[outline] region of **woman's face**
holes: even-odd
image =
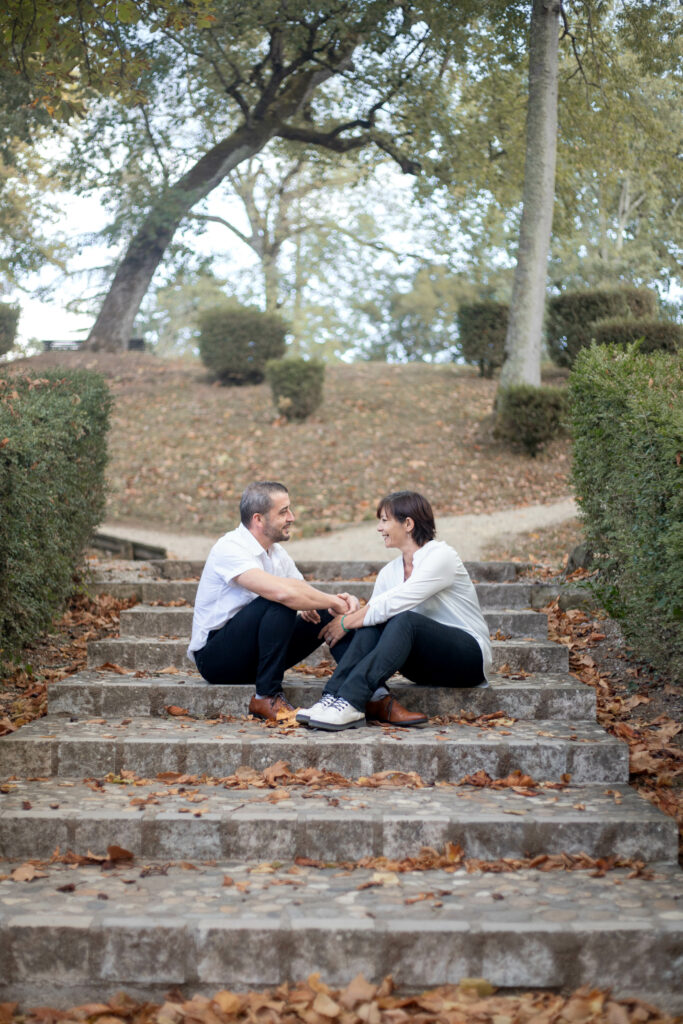
[[[402,522],[397,520],[383,510],[380,514],[377,530],[384,539],[385,547],[389,548],[394,547],[402,547],[406,539],[410,535],[413,525],[412,520],[408,519]]]

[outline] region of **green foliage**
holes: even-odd
[[[612,318],[597,321],[593,326],[592,333],[597,344],[628,344],[640,340],[639,351],[643,353],[661,350],[673,353],[683,346],[683,326],[677,323],[646,318],[636,320],[627,318]]]
[[[616,318],[637,318],[654,317],[657,307],[657,296],[652,290],[642,288],[624,287],[616,289],[600,289],[571,292],[552,298],[548,304],[547,321],[547,344],[551,357],[559,366],[571,366],[580,350],[589,345],[594,336],[595,321]]]
[[[475,303],[461,305],[457,314],[461,353],[464,359],[469,363],[478,365],[481,376],[492,377],[494,369],[503,365],[505,352],[504,348],[509,316],[509,308],[507,304],[490,301],[483,301]]]
[[[516,385],[499,391],[496,424],[496,435],[511,445],[520,444],[533,458],[542,444],[549,441],[562,432],[565,427],[569,406],[567,391],[557,387],[543,387],[537,388],[530,385]]]
[[[0,356],[8,352],[13,348],[16,337],[20,311],[19,307],[6,303],[0,303]]]
[[[281,358],[285,352],[287,326],[281,317],[276,314],[264,313],[255,308],[226,303],[203,311],[198,315],[200,356],[205,366],[215,374],[222,383],[235,385],[260,383],[264,379],[267,360]]]
[[[41,377],[0,375],[0,612],[0,661],[9,657],[48,626],[54,614],[59,611],[71,590],[73,575],[84,548],[103,514],[105,495],[106,432],[111,401],[104,379],[92,372],[60,370],[46,371]]]
[[[304,420],[320,406],[323,396],[324,364],[316,360],[307,361],[303,359],[280,359],[269,361],[266,366],[266,378],[271,388],[275,407],[289,420]]]
[[[679,400],[683,389],[683,352],[640,354],[634,345],[625,350],[594,345],[578,355],[570,380],[571,411],[574,441],[574,480],[587,541],[594,552],[599,568],[597,591],[607,610],[622,620],[625,633],[639,655],[675,677],[683,678],[683,464],[683,409]]]

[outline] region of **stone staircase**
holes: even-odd
[[[683,890],[676,860],[676,824],[628,788],[628,748],[596,725],[594,692],[568,674],[567,649],[549,642],[543,607],[558,588],[518,578],[519,567],[505,562],[469,565],[494,641],[494,678],[488,691],[417,688],[402,680],[391,684],[403,704],[425,710],[435,720],[419,731],[375,726],[336,734],[267,726],[244,718],[249,688],[207,686],[184,659],[199,566],[190,562],[117,563],[100,569],[91,589],[140,600],[121,615],[120,638],[89,643],[87,670],[50,686],[48,716],[0,740],[0,877],[29,858],[49,860],[56,848],[76,854],[40,866],[33,882],[0,879],[0,1001],[67,1006],[127,991],[136,997],[160,999],[171,988],[210,994],[221,988],[265,987],[319,972],[329,984],[344,985],[358,972],[375,981],[390,973],[400,988],[412,989],[483,976],[500,988],[570,988],[588,984],[642,997],[670,1010],[683,1009]],[[456,844],[472,859],[553,857],[645,860],[649,870],[567,871],[528,868],[505,873],[459,869],[445,857],[419,862],[423,870],[404,871],[380,861],[357,867],[360,858],[414,858],[425,845],[457,859]],[[369,595],[374,564],[321,563],[300,566],[318,587]],[[323,688],[320,678],[293,670],[285,684],[294,705],[312,704]],[[457,784],[482,769],[494,780],[519,770],[539,783],[497,788]],[[309,786],[281,785],[286,773],[309,769]],[[334,787],[315,783],[324,771],[339,773]],[[406,773],[402,785],[386,785],[391,772]],[[83,863],[90,854],[106,856],[104,865]]]

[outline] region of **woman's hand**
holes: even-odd
[[[355,610],[339,615],[334,618],[320,631],[319,636],[327,642],[330,649],[347,633],[352,629],[361,628],[366,613],[367,605],[361,608],[356,598],[351,597],[350,600],[355,601],[358,606]],[[342,627],[342,617],[344,622]]]
[[[330,620],[317,635],[327,643],[330,649],[344,636],[344,630],[341,625],[341,614]]]
[[[357,596],[344,592],[338,595],[338,596],[346,600],[348,605],[348,612],[350,613],[355,611],[360,608],[360,602]]]

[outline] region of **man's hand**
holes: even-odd
[[[342,615],[347,613],[351,610],[350,605],[351,597],[347,594],[342,593],[330,597],[330,602],[328,606],[329,610],[336,615]]]
[[[301,612],[301,617],[304,621],[315,624],[320,623],[321,619],[318,611],[314,609],[310,609]]]
[[[350,613],[356,611],[360,606],[360,600],[355,596],[344,592],[338,595],[338,596],[346,600],[348,605],[348,612]]]

